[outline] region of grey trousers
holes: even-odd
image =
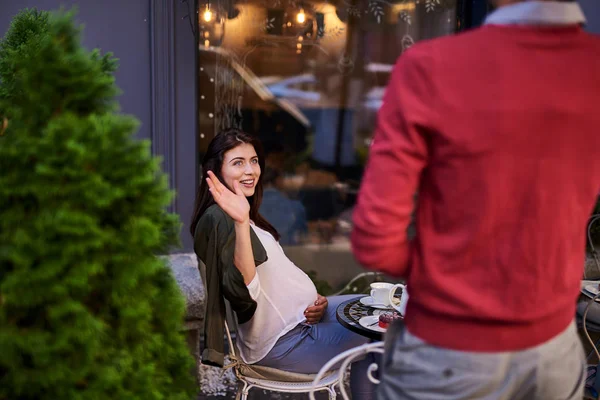
[[[545,343],[523,351],[494,353],[481,353],[450,350],[430,345],[411,334],[401,326],[390,327],[386,339],[381,381],[378,390],[378,400],[406,400],[410,399],[437,400],[477,400],[481,399],[490,400],[504,399],[509,400],[582,400],[585,377],[585,359],[582,346],[574,322],[565,331]]]

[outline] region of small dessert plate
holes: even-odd
[[[371,315],[373,316],[365,316],[363,317],[358,321],[361,326],[368,329],[376,332],[385,333],[386,329],[380,327],[379,324],[379,316]]]

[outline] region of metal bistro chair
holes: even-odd
[[[593,346],[592,351],[587,355],[588,361],[590,357],[594,352],[598,353],[596,349],[599,343],[593,343],[589,335],[588,331],[595,332],[600,332],[600,306],[593,301],[587,302],[583,301],[578,304],[577,309],[577,322],[583,329],[588,339]],[[591,233],[593,225],[597,222],[600,222],[600,214],[596,214],[591,217],[587,229],[587,236],[590,248],[598,271],[600,271],[600,262],[593,242]],[[600,362],[600,354],[598,358]],[[600,281],[593,281],[599,283]],[[589,311],[591,314],[587,315]]]
[[[224,367],[224,369],[233,368],[234,372],[240,383],[236,399],[246,400],[250,389],[257,388],[278,392],[291,393],[310,393],[325,390],[328,392],[330,400],[336,400],[336,395],[335,386],[339,384],[341,374],[338,374],[336,370],[332,371],[324,371],[323,369],[319,372],[319,376],[312,374],[303,374],[293,373],[263,366],[246,364],[236,355],[232,338],[227,322],[225,322],[225,329],[229,346],[229,356],[232,362]]]
[[[330,400],[336,399],[335,387],[339,386],[341,392],[345,399],[348,399],[343,383],[344,373],[351,361],[363,354],[361,346],[341,354],[330,361],[320,370],[318,375],[293,373],[263,366],[246,364],[236,355],[230,329],[226,321],[225,328],[230,350],[228,355],[233,362],[223,368],[233,368],[236,376],[241,383],[237,397],[246,400],[250,389],[257,388],[278,392],[293,393],[309,393],[312,397],[314,392],[327,390]],[[340,291],[336,295],[351,291],[352,285],[359,280],[370,278],[375,281],[382,279],[383,274],[376,272],[365,272],[357,275]],[[350,357],[339,370],[331,370],[343,356]],[[228,321],[235,325],[235,321],[232,313],[228,312]],[[371,344],[368,352],[377,351]],[[358,351],[354,357],[353,351]],[[226,308],[230,310],[228,303]]]
[[[600,354],[598,350],[598,343],[594,343],[589,333],[590,332],[600,332],[600,327],[597,323],[600,316],[600,306],[597,302],[600,298],[600,293],[592,298],[592,300],[586,303],[584,302],[580,302],[577,307],[577,318],[578,322],[582,327],[587,339],[592,346],[592,351],[588,354],[586,362],[588,361],[591,355],[595,353],[599,361],[600,359]],[[593,398],[597,398],[600,391],[600,377],[598,374],[598,364],[588,364],[587,369],[587,376],[585,386],[586,393],[590,393]],[[590,320],[587,319],[591,316]]]
[[[595,353],[599,363],[600,361],[600,354],[598,350],[599,341],[594,343],[589,333],[590,332],[600,333],[600,306],[597,302],[600,297],[600,295],[596,295],[590,302],[582,301],[577,306],[577,323],[584,331],[586,338],[592,346],[592,349],[587,356],[587,361]],[[587,368],[588,372],[588,376],[586,380],[586,392],[590,391],[593,397],[597,397],[600,390],[600,376],[597,372],[598,365],[593,364],[589,364]],[[587,236],[593,258],[597,268],[600,272],[600,261],[593,242],[591,233],[593,225],[600,220],[600,214],[596,214],[591,217],[587,229]]]
[[[292,373],[262,366],[244,364],[235,353],[233,342],[230,330],[226,322],[226,332],[230,348],[229,356],[233,362],[224,368],[234,368],[235,375],[242,382],[238,392],[238,399],[241,395],[241,400],[245,400],[250,389],[254,387],[273,391],[291,393],[313,393],[317,391],[326,390],[329,394],[329,399],[336,399],[335,385],[339,386],[344,399],[348,399],[343,383],[344,373],[351,361],[363,354],[361,347],[343,353],[332,360],[339,360],[342,355],[351,356],[357,351],[356,356],[351,357],[339,370],[329,370],[338,363],[329,361],[319,372],[320,375]],[[362,279],[374,281],[383,280],[383,274],[376,272],[364,272],[357,275],[333,296],[351,292],[354,284]],[[228,321],[235,325],[234,316],[229,312]],[[369,349],[375,348],[371,346]]]
[[[229,348],[229,356],[231,363],[223,367],[223,372],[231,367],[240,383],[236,397],[236,400],[246,400],[250,389],[255,388],[278,392],[293,393],[308,393],[312,390],[318,391],[325,390],[329,393],[329,400],[336,400],[336,395],[335,386],[339,384],[339,379],[336,371],[332,371],[328,374],[322,374],[322,378],[318,380],[317,384],[313,385],[315,378],[315,374],[298,374],[258,365],[251,365],[244,363],[236,353],[228,321],[234,326],[237,324],[228,301],[225,301],[226,307],[226,318],[224,326]],[[202,261],[198,259],[198,265],[205,290],[207,292],[206,281],[206,267]]]

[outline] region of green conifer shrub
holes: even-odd
[[[27,9],[15,17],[8,32],[0,42],[0,400],[155,399],[184,400],[192,399],[196,390],[192,373],[193,361],[181,332],[184,316],[184,300],[164,260],[157,258],[177,242],[178,218],[164,211],[172,198],[157,158],[151,156],[148,142],[134,139],[137,123],[134,118],[119,114],[115,98],[117,91],[112,73],[117,65],[111,56],[85,50],[80,43],[80,29],[74,22],[73,12],[52,14]]]

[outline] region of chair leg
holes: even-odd
[[[238,382],[238,389],[236,395],[236,400],[246,400],[247,398],[250,387],[249,387],[248,383],[244,382],[245,381],[242,381]]]
[[[335,390],[335,385],[333,385],[329,387],[328,386],[327,390],[329,394],[329,400],[336,400],[337,394]]]
[[[250,386],[245,383],[244,386],[242,394],[242,396],[241,400],[247,400],[247,399],[249,392],[249,391],[252,386],[250,384]]]

